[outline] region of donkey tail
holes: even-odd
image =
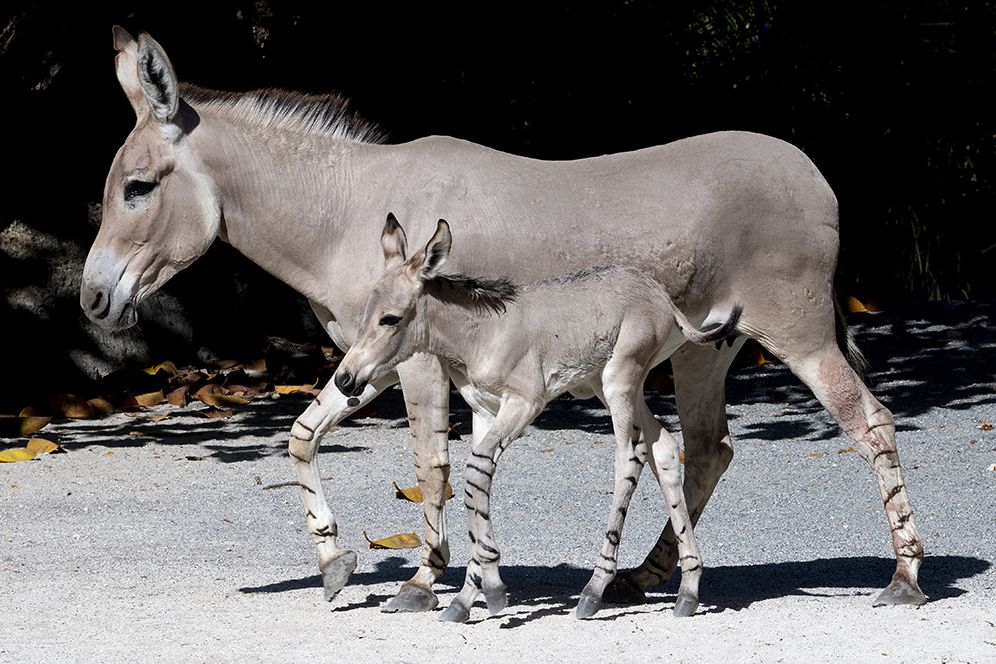
[[[834,292],[834,308],[836,316],[836,323],[835,328],[837,344],[844,355],[848,363],[864,383],[869,367],[869,363],[857,345],[849,328],[836,292]]]
[[[728,318],[722,323],[700,330],[693,326],[681,312],[675,308],[675,317],[683,334],[688,340],[698,344],[718,343],[735,335],[742,312],[742,306],[737,303],[733,308]]]

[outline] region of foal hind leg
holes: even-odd
[[[746,338],[741,337],[731,346],[724,345],[719,349],[687,343],[670,357],[674,372],[676,405],[685,448],[685,471],[683,488],[691,524],[696,524],[722,475],[732,460],[733,448],[726,415],[725,381],[728,370]],[[665,584],[672,575],[679,559],[678,544],[673,523],[669,520],[651,551],[638,567],[618,575],[606,590],[605,600],[612,603],[637,604],[645,601],[645,588]]]
[[[638,407],[637,400],[646,407],[638,390],[631,385],[628,390],[617,390],[607,385],[604,392],[596,386],[595,391],[599,398],[608,408],[612,419],[616,441],[614,467],[614,483],[613,498],[608,520],[607,529],[591,579],[581,593],[575,616],[580,619],[590,618],[600,609],[605,588],[614,579],[617,569],[617,554],[626,514],[647,457],[647,439],[644,431],[633,419]],[[638,378],[640,374],[638,366],[631,378]]]
[[[786,356],[785,361],[795,374],[806,384],[854,442],[858,452],[871,467],[877,479],[891,532],[892,542],[897,561],[897,567],[890,584],[876,598],[874,605],[901,604],[924,604],[927,598],[918,586],[917,578],[924,554],[923,544],[912,517],[912,508],[908,497],[895,441],[895,425],[892,413],[872,395],[835,345],[829,344],[797,360]]]

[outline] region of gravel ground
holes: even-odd
[[[510,608],[494,619],[478,604],[468,625],[440,624],[435,615],[382,614],[378,609],[414,571],[419,551],[368,550],[362,531],[374,538],[423,527],[419,506],[396,500],[391,482],[415,483],[400,391],[390,391],[378,401],[378,417],[347,422],[324,440],[322,466],[343,545],[360,552],[359,568],[334,604],[325,603],[296,487],[265,488],[294,478],[285,451],[287,430],[308,402],[292,397],[257,402],[229,421],[201,418],[195,406],[158,408],[171,416],[160,422],[120,414],[97,421],[62,421],[44,430],[69,452],[0,467],[0,506],[4,521],[0,543],[0,662],[450,662],[471,654],[509,660],[559,661],[790,662],[996,662],[996,470],[996,398],[996,305],[979,302],[933,306],[853,317],[859,342],[874,365],[870,385],[897,416],[901,457],[927,555],[920,581],[931,601],[924,607],[871,608],[871,594],[887,584],[893,565],[888,529],[872,474],[828,417],[783,366],[742,370],[730,376],[728,413],[738,452],[696,532],[706,563],[698,615],[681,621],[671,615],[676,583],[651,591],[647,605],[606,607],[591,621],[576,621],[571,613],[597,555],[610,500],[612,443],[607,415],[592,402],[556,400],[502,459],[493,508]],[[619,554],[623,567],[636,565],[657,537],[665,512],[658,488],[645,478],[637,489]],[[445,606],[461,584],[467,552],[461,506],[454,499],[448,505],[454,564],[436,587]],[[676,432],[673,397],[653,397],[653,410]],[[469,413],[455,395],[452,415],[458,431],[469,431]],[[469,435],[451,444],[454,469],[468,456]]]

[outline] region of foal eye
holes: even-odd
[[[124,197],[125,201],[130,201],[150,194],[156,187],[158,183],[153,181],[145,181],[144,180],[129,180],[126,184],[124,192]]]
[[[379,321],[379,325],[384,326],[395,326],[399,324],[402,318],[394,315],[384,315]]]

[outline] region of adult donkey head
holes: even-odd
[[[221,222],[221,202],[189,142],[189,137],[199,122],[196,112],[179,98],[179,86],[171,63],[159,43],[143,32],[137,40],[118,26],[113,27],[116,75],[137,116],[136,125],[114,157],[105,185],[101,227],[86,260],[81,287],[81,305],[89,318],[105,329],[124,329],[137,321],[136,305],[164,284],[168,279],[204,253],[217,235]]]

